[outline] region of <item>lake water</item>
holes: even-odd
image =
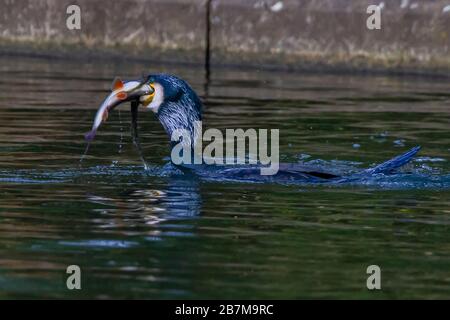
[[[206,84],[202,68],[144,62],[74,61],[0,57],[0,298],[282,298],[450,298],[450,79],[437,78],[360,75],[335,75],[217,69]],[[111,113],[108,122],[102,126],[81,167],[78,162],[85,147],[83,136],[90,128],[97,108],[108,93],[112,79],[117,75],[133,80],[145,73],[161,71],[176,74],[188,81],[205,101],[204,124],[205,128],[275,128],[280,130],[280,155],[283,162],[307,162],[353,172],[388,159],[416,145],[424,147],[415,161],[401,174],[345,184],[308,185],[209,181],[173,174],[168,165],[168,139],[152,113],[140,112],[141,143],[152,170],[145,172],[131,141],[129,130],[129,106],[124,106]],[[369,291],[366,287],[366,268],[374,263],[382,269],[382,291]],[[82,291],[66,289],[66,267],[77,264],[82,269]]]

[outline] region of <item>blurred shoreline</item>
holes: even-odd
[[[428,1],[416,1],[402,0],[376,3],[372,1],[310,0],[261,1],[253,0],[123,0],[119,1],[99,0],[18,0],[14,1],[2,1],[3,10],[0,14],[0,54],[54,58],[99,59],[122,59],[154,61],[169,63],[204,64],[208,67],[232,66],[254,68],[317,71],[424,74],[449,77],[450,71],[450,3],[444,0]],[[367,7],[373,3],[381,6],[381,30],[369,30],[365,24],[368,17]],[[67,7],[75,4],[81,8],[81,30],[71,30],[67,29]]]

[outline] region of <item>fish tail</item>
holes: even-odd
[[[89,142],[91,142],[94,138],[96,134],[96,130],[94,129],[85,134],[85,140]]]

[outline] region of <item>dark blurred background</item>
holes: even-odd
[[[0,53],[83,57],[90,56],[130,58],[162,61],[219,65],[254,66],[272,68],[325,70],[360,70],[439,74],[448,75],[450,68],[450,3],[446,0],[391,0],[387,1],[363,0],[141,0],[22,0],[8,1],[2,0],[0,16]],[[69,30],[66,23],[69,16],[66,9],[71,5],[79,5],[81,17],[80,29]],[[369,30],[365,24],[372,13],[367,13],[369,5],[377,5],[380,9],[380,29]]]

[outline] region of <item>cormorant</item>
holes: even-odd
[[[132,132],[133,140],[139,151],[142,159],[145,163],[139,144],[137,132],[137,110],[139,105],[152,110],[167,133],[171,137],[175,130],[186,130],[190,135],[190,143],[193,144],[196,138],[195,133],[195,123],[202,120],[202,103],[197,95],[187,82],[173,75],[163,74],[153,74],[138,80],[123,82],[117,77],[113,83],[112,92],[105,100],[98,111],[91,131],[85,137],[89,142],[93,139],[100,124],[106,120],[109,111],[118,105],[127,101],[131,101],[132,123]],[[239,180],[261,180],[260,169],[262,165],[237,165],[233,166],[227,165],[222,166],[201,164],[183,164],[176,166],[185,172],[189,172],[204,176],[212,176],[216,178]],[[346,181],[348,177],[335,174],[316,167],[293,163],[280,163],[278,172],[273,176],[265,178],[272,179],[306,182]],[[397,169],[409,162],[420,149],[419,145],[405,153],[372,168],[364,170],[359,173],[350,175],[352,178],[377,174],[391,174]],[[172,140],[172,147],[178,142]]]

